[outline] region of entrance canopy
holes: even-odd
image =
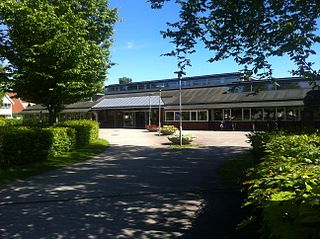
[[[116,109],[137,108],[149,108],[150,106],[155,107],[155,106],[159,106],[159,96],[156,96],[152,95],[154,96],[149,96],[129,97],[124,97],[104,99],[97,104],[92,107],[93,110],[112,109]],[[161,98],[160,100],[160,105],[163,106],[164,104]]]

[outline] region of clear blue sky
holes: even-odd
[[[174,73],[177,69],[176,63],[176,59],[172,57],[161,56],[161,54],[168,52],[173,49],[173,45],[169,43],[169,39],[163,39],[159,31],[166,29],[166,22],[172,22],[178,18],[178,7],[174,4],[170,4],[160,10],[155,10],[150,8],[150,4],[143,0],[110,0],[110,6],[119,8],[119,14],[121,21],[116,24],[114,39],[114,44],[111,50],[112,56],[112,61],[117,64],[109,70],[108,80],[105,84],[111,84],[118,83],[118,78],[124,76],[132,78],[135,81],[156,80],[177,77]],[[192,62],[192,66],[187,69],[187,76],[191,76],[240,71],[242,68],[231,59],[213,63],[206,62],[210,57],[210,53],[202,47],[198,45],[197,53],[191,56]],[[285,57],[279,58],[272,59],[275,77],[283,77],[290,76],[289,70],[293,69],[294,65]]]

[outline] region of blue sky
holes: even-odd
[[[160,10],[155,10],[150,8],[150,4],[143,0],[110,0],[110,6],[119,8],[119,14],[121,21],[116,24],[114,39],[114,44],[111,50],[112,54],[112,61],[117,64],[109,70],[108,80],[105,84],[111,84],[118,83],[118,78],[124,76],[132,78],[135,81],[156,80],[177,77],[174,73],[177,69],[176,63],[176,59],[172,57],[161,56],[161,54],[168,52],[173,49],[173,45],[169,44],[169,39],[163,39],[159,31],[166,29],[166,22],[172,22],[178,19],[178,10],[177,6],[173,4],[169,4]],[[210,57],[210,53],[200,45],[197,48],[197,53],[191,56],[192,62],[192,66],[187,69],[187,76],[191,76],[239,71],[243,68],[238,65],[231,59],[213,63],[206,62]],[[285,77],[290,75],[289,70],[293,69],[294,65],[285,57],[272,58],[271,62],[273,65],[275,77]]]

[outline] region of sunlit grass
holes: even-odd
[[[29,164],[18,166],[11,167],[7,169],[0,169],[0,185],[9,183],[20,179],[24,179],[28,177],[36,175],[55,169],[63,168],[79,162],[84,161],[104,151],[109,147],[109,143],[103,139],[99,139],[84,148],[73,150],[75,151],[68,152],[60,156],[50,159]]]

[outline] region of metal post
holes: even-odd
[[[159,126],[158,130],[158,134],[160,137],[161,131],[161,89],[159,89],[159,116],[158,121],[159,119],[158,124],[158,128]]]
[[[181,76],[180,74],[178,75],[179,79],[179,134],[180,146],[182,146],[182,136],[183,138],[182,129],[182,91],[181,93],[182,83]]]
[[[148,121],[148,125],[151,125],[151,96],[149,93],[149,110]]]

